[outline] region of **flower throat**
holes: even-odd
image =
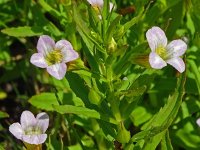
[[[163,59],[166,60],[168,56],[167,57],[167,53],[165,47],[161,46],[158,46],[155,52]]]
[[[45,58],[48,65],[50,66],[54,64],[59,63],[61,62],[63,58],[62,54],[60,50],[55,50],[51,52],[45,57],[47,58]]]

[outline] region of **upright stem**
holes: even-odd
[[[113,86],[112,79],[113,81],[113,71],[111,66],[110,65],[106,67],[107,70],[106,75],[108,82],[108,100],[111,106],[111,111],[112,109],[113,115],[114,115],[117,122],[121,122],[121,116],[119,108],[119,102],[120,102],[118,97],[115,96],[115,92]]]

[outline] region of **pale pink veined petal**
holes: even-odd
[[[86,0],[93,6],[98,6],[102,8],[103,6],[103,0]]]
[[[199,119],[198,118],[196,122],[197,124],[200,128],[200,118]]]
[[[36,53],[32,55],[30,61],[31,63],[38,67],[42,68],[46,68],[48,66],[42,53]]]
[[[149,62],[152,68],[156,69],[160,69],[166,66],[167,64],[161,57],[154,52],[151,52],[149,56]]]
[[[187,48],[187,47],[186,43],[182,40],[178,39],[180,40],[174,40],[169,43],[166,48],[168,55],[172,57],[177,57],[181,56],[186,52]]]
[[[146,32],[146,37],[151,50],[154,51],[155,51],[158,46],[162,46],[163,47],[167,46],[167,39],[165,34],[163,30],[158,27],[153,27]]]
[[[49,125],[49,116],[44,112],[40,113],[36,116],[37,121],[37,125],[42,131],[43,134],[47,129]]]
[[[47,134],[41,134],[37,135],[23,135],[22,137],[22,141],[23,141],[30,144],[35,144],[36,145],[41,144],[45,142],[47,138]]]
[[[36,119],[33,114],[29,111],[23,111],[21,115],[20,122],[23,129],[26,130],[27,127],[34,126],[36,125]]]
[[[177,57],[173,58],[172,58],[166,61],[167,63],[171,65],[177,70],[181,73],[185,71],[185,64],[183,60],[181,59],[183,58]]]
[[[45,56],[49,54],[50,52],[54,50],[55,43],[53,39],[50,37],[46,35],[44,35],[40,36],[40,37],[37,44],[37,49],[39,53],[43,53]]]
[[[23,136],[24,132],[21,125],[18,123],[14,123],[9,126],[9,130],[16,138],[21,140],[22,138],[22,134]]]
[[[73,49],[73,48],[70,42],[66,40],[61,40],[57,42],[55,46],[55,48],[61,50],[63,56],[63,60],[62,61],[66,63],[67,62],[73,61],[74,60],[78,58],[79,57],[78,53],[74,50]]]
[[[65,63],[61,63],[53,65],[47,67],[47,72],[54,77],[59,80],[63,79],[64,75],[65,76],[67,69],[67,67]]]

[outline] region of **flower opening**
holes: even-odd
[[[178,39],[179,40],[174,40],[167,44],[167,39],[165,34],[163,30],[158,27],[153,27],[147,31],[146,36],[147,40],[151,50],[151,52],[149,55],[149,62],[152,68],[157,69],[161,69],[167,65],[168,64],[170,64],[171,65],[181,73],[185,70],[185,64],[181,57],[185,52],[187,48],[187,47],[186,43],[182,40]]]
[[[67,70],[67,68],[66,63],[67,63],[76,59],[79,57],[78,54],[73,48],[70,42],[66,40],[61,40],[55,43],[53,39],[50,37],[46,35],[42,35],[39,39],[37,45],[37,47],[38,53],[33,54],[31,57],[30,62],[36,66],[42,68],[46,68],[48,73],[54,77],[59,80],[63,78],[64,77]]]
[[[45,57],[46,63],[47,61],[48,66],[50,66],[57,63],[61,63],[63,58],[61,51],[62,50],[55,50],[51,52]]]
[[[87,0],[89,4],[90,3],[91,4],[93,8],[96,12],[101,20],[101,17],[102,19],[101,12],[103,8],[104,1],[102,0]],[[109,11],[111,12],[112,9],[114,5],[112,5],[114,4],[110,2],[109,5]]]
[[[158,55],[165,60],[167,55],[167,53],[165,47],[161,45],[160,45],[155,49],[157,50],[155,50]]]
[[[44,112],[40,113],[36,116],[36,119],[34,116],[30,111],[23,111],[21,115],[20,122],[21,123],[14,123],[9,126],[9,130],[16,138],[21,140],[25,143],[37,145],[44,143],[47,137],[47,134],[45,134],[49,124],[49,116],[45,113]]]
[[[37,135],[42,134],[42,131],[40,127],[36,126],[31,126],[29,127],[28,127],[24,130],[24,134],[27,135]]]

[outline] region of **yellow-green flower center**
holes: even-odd
[[[98,5],[94,5],[93,8],[98,15],[100,14],[100,7]]]
[[[63,56],[60,50],[54,50],[48,54],[45,59],[47,63],[49,66],[57,63],[61,63],[63,58]]]
[[[165,60],[166,58],[167,60],[167,55],[166,48],[161,45],[160,46],[159,45],[155,51],[161,58]]]
[[[25,130],[25,135],[35,135],[42,134],[42,130],[38,127],[37,126],[35,127],[31,127],[33,126],[29,127]]]

